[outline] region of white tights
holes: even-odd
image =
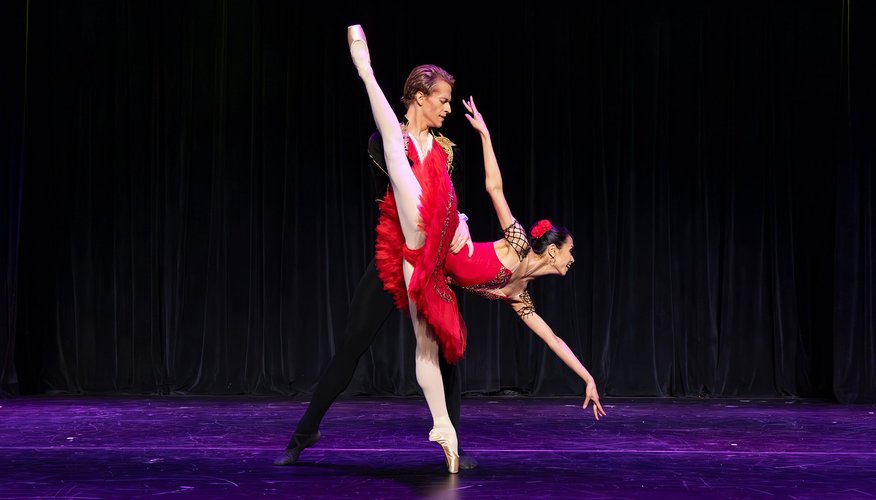
[[[351,54],[359,75],[364,82],[377,128],[382,137],[386,163],[406,244],[411,249],[421,248],[425,241],[425,235],[418,226],[420,218],[418,207],[421,191],[421,187],[412,170],[405,153],[404,138],[396,116],[374,76],[367,47],[364,43],[352,43]],[[433,426],[452,430],[445,399],[443,383],[438,363],[439,347],[423,316],[419,314],[413,301],[409,300],[410,311],[416,339],[416,378],[423,392],[433,419]],[[410,263],[404,261],[404,270],[405,285],[409,284],[414,268]]]

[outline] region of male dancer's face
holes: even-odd
[[[434,86],[430,95],[421,97],[418,101],[420,105],[420,110],[429,128],[441,128],[445,119],[451,112],[451,108],[450,104],[452,95],[452,87],[445,81],[441,80]]]

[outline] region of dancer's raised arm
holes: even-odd
[[[515,219],[506,200],[503,189],[503,182],[501,173],[491,140],[490,134],[486,124],[474,101],[473,97],[470,96],[468,101],[462,100],[463,104],[468,112],[465,116],[473,127],[481,136],[484,160],[485,178],[485,187],[490,196],[502,228],[507,228],[514,223]]]

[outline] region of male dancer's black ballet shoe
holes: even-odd
[[[318,442],[321,436],[317,430],[316,432],[303,434],[299,433],[294,433],[292,439],[283,454],[274,460],[273,465],[280,466],[285,466],[292,465],[296,463],[302,451]]]
[[[473,457],[465,452],[464,452],[462,448],[459,448],[459,470],[471,470],[477,468],[478,464],[477,460]]]
[[[449,429],[436,427],[431,430],[429,434],[429,440],[433,442],[437,442],[441,447],[444,453],[449,473],[458,473],[459,467],[459,454],[451,442],[451,434],[454,442],[455,440],[455,431],[451,426]]]

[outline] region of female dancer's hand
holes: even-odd
[[[605,416],[606,414],[599,401],[599,395],[595,383],[592,379],[587,385],[585,393],[586,397],[583,406],[586,410],[588,405],[592,400],[594,417],[598,421],[601,416]]]
[[[475,130],[485,136],[489,136],[489,132],[481,114],[477,109],[473,97],[471,95],[468,101],[464,99],[461,101],[469,113],[465,115]]]

